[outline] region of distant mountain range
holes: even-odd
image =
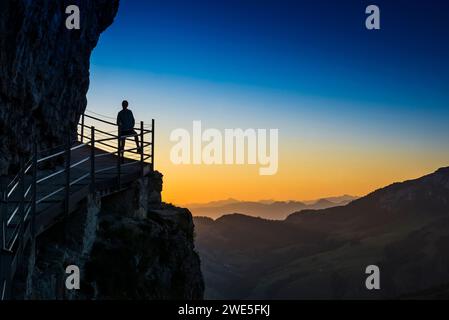
[[[313,299],[384,298],[449,298],[449,167],[418,179],[393,184],[343,206],[319,210],[304,210],[292,214],[282,221],[274,221],[237,214],[226,215],[215,220],[208,218],[195,217],[196,235],[196,246],[202,261],[202,269],[206,283],[206,298],[227,299]],[[377,265],[381,271],[380,290],[367,290],[365,286],[365,268],[369,265]]]
[[[202,204],[198,203],[184,205],[189,208],[194,216],[205,216],[215,219],[227,214],[234,213],[238,213],[245,214],[250,216],[259,217],[272,220],[284,220],[290,213],[306,209],[323,209],[332,207],[345,205],[358,198],[350,195],[344,195],[344,196],[324,198],[316,200],[306,201],[276,201],[272,200],[250,201],[241,201],[234,199],[221,200]]]

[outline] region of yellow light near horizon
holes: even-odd
[[[156,169],[161,171],[164,175],[163,200],[179,205],[193,203],[201,203],[230,198],[251,201],[256,201],[264,199],[283,200],[307,200],[346,194],[357,196],[362,196],[394,182],[416,178],[434,171],[438,168],[447,165],[443,160],[443,157],[424,155],[418,152],[394,150],[365,150],[354,147],[341,149],[335,146],[319,146],[314,149],[303,150],[295,149],[287,145],[280,149],[279,169],[277,174],[272,176],[259,176],[257,165],[172,165],[168,159],[169,150],[168,145],[160,151],[159,157],[156,157]]]

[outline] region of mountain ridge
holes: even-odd
[[[308,209],[322,209],[331,207],[344,205],[358,198],[356,197],[344,195],[345,196],[337,197],[323,198],[306,202],[294,200],[284,201],[265,200],[257,201],[244,201],[236,200],[231,198],[226,200],[214,201],[203,204],[196,204],[186,205],[192,212],[193,216],[207,216],[216,219],[224,215],[235,213],[240,213],[252,216],[266,218],[272,220],[283,220],[291,213],[296,211]],[[329,199],[333,199],[335,201],[330,201]]]

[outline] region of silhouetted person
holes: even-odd
[[[128,137],[134,136],[137,150],[138,153],[143,152],[142,148],[139,146],[139,142],[138,135],[134,129],[135,124],[135,120],[132,111],[128,109],[128,101],[124,100],[122,103],[123,110],[120,111],[117,116],[117,124],[119,127],[119,134],[121,138],[120,141],[120,149],[119,156],[123,156],[124,151],[125,147],[126,139]]]

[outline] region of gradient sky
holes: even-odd
[[[274,1],[268,0],[150,1],[122,0],[116,21],[102,36],[92,58],[88,109],[112,116],[118,111],[122,99],[128,99],[136,117],[147,122],[157,119],[156,168],[164,174],[164,200],[180,204],[216,200],[231,197],[246,200],[272,199],[281,200],[310,199],[343,194],[363,195],[393,182],[418,177],[449,164],[448,140],[449,136],[449,1]],[[276,176],[258,176],[258,166],[243,165],[239,166],[172,165],[168,154],[173,144],[169,139],[170,131],[177,128],[191,129],[193,120],[201,120],[204,127],[223,128],[279,128],[280,141],[279,170]],[[381,31],[368,31],[365,27],[365,7],[370,4],[378,4],[381,11]]]

